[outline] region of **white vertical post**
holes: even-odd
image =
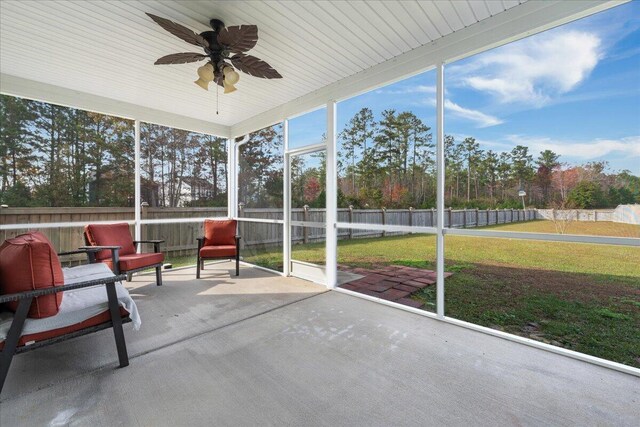
[[[337,219],[337,185],[336,130],[337,124],[336,105],[336,101],[330,101],[327,105],[326,173],[326,265],[327,288],[331,289],[337,287],[337,231],[336,227]]]
[[[291,167],[290,162],[291,158],[288,153],[289,145],[288,120],[285,119],[283,123],[284,160],[283,181],[283,274],[288,277],[291,273],[291,200],[291,188],[290,183]]]
[[[437,82],[436,95],[437,117],[436,126],[437,130],[436,153],[437,187],[436,199],[437,215],[436,263],[437,280],[436,284],[437,296],[437,304],[436,309],[438,318],[444,318],[445,311],[444,284],[444,234],[443,230],[444,226],[445,167],[444,146],[444,64],[440,63],[437,68]]]
[[[227,175],[228,217],[233,218],[237,217],[237,148],[233,138],[229,138],[227,141],[227,153],[228,157],[227,162]]]
[[[134,222],[135,220],[134,230],[135,240],[141,240],[141,165],[140,159],[141,155],[141,148],[140,121],[136,119],[134,122],[134,162],[135,174],[134,183],[135,187],[134,192]],[[140,245],[138,245],[138,251],[140,251]]]

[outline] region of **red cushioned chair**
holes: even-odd
[[[122,324],[132,321],[128,312],[119,305],[116,287],[116,283],[124,279],[124,275],[96,278],[89,276],[66,283],[58,255],[86,254],[91,262],[98,249],[94,247],[56,254],[50,241],[41,232],[29,232],[4,242],[0,247],[0,310],[4,309],[10,313],[11,322],[5,338],[0,341],[0,393],[2,390],[14,355],[107,328],[113,328],[115,337],[120,367],[128,366],[129,362]],[[33,319],[51,318],[58,315],[64,294],[97,285],[105,285],[109,309],[101,313],[78,323],[54,329],[23,335],[23,328],[28,318]],[[68,269],[78,272],[83,266]]]
[[[104,250],[95,253],[95,261],[106,263],[116,274],[127,273],[127,281],[131,280],[132,273],[152,268],[156,268],[156,281],[158,286],[162,286],[162,276],[161,271],[164,259],[164,255],[160,251],[160,245],[165,240],[147,240],[133,241],[127,222],[115,224],[91,224],[84,227],[84,237],[87,247],[99,247]],[[137,246],[142,243],[154,244],[154,253],[137,253]]]
[[[204,269],[204,260],[215,259],[235,259],[236,263],[236,276],[239,276],[239,270],[240,250],[239,243],[241,238],[237,233],[237,220],[205,220],[204,225],[204,237],[197,238],[198,243],[197,260],[197,267],[196,278],[200,279],[200,271]]]

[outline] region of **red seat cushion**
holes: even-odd
[[[233,245],[235,248],[235,239],[237,228],[237,220],[205,220],[204,225],[204,246]]]
[[[31,334],[21,336],[18,342],[18,346],[22,346],[26,343],[32,341],[36,342],[64,335],[104,323],[111,321],[110,311],[107,310],[102,313],[76,324],[65,327],[42,332]],[[130,315],[124,307],[120,307],[120,312],[122,319],[126,318]],[[2,350],[4,346],[4,341],[0,341],[0,350]]]
[[[164,253],[142,253],[140,254],[132,254],[120,256],[119,261],[119,268],[121,272],[124,272],[157,264],[164,261]],[[111,258],[100,261],[106,264],[112,269],[113,269]]]
[[[203,258],[232,257],[236,257],[236,247],[235,243],[232,245],[206,246],[202,247],[200,250],[200,256]]]
[[[41,232],[33,231],[5,241],[0,247],[0,293],[9,294],[64,285],[64,277],[59,259],[51,243]],[[64,295],[60,292],[55,294],[40,296],[34,299],[28,314],[29,318],[41,318],[53,316],[57,314]],[[5,304],[13,313],[17,308],[18,302],[10,302]]]
[[[93,246],[120,246],[121,248],[119,252],[120,256],[131,254],[136,252],[128,223],[118,223],[116,224],[90,224],[85,227],[85,235],[89,244]],[[102,260],[111,258],[111,250],[105,250],[96,253],[96,260]]]

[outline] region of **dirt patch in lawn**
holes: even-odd
[[[556,296],[565,299],[582,302],[601,302],[610,298],[623,298],[634,297],[640,299],[640,279],[636,277],[572,273],[526,268],[518,268],[503,266],[480,264],[476,264],[468,269],[464,269],[464,273],[471,274],[484,282],[509,285],[509,294],[514,297],[523,297],[533,292]]]

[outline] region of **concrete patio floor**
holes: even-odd
[[[155,425],[597,425],[636,425],[640,415],[640,379],[632,376],[336,292],[325,292],[323,287],[297,279],[282,277],[244,266],[238,279],[231,276],[233,265],[225,263],[208,266],[200,281],[194,279],[194,269],[166,271],[164,287],[153,286],[151,274],[138,276],[128,285],[141,313],[143,325],[136,333],[128,324],[125,330],[131,362],[128,368],[115,369],[117,356],[110,329],[15,357],[0,402],[0,425]]]

